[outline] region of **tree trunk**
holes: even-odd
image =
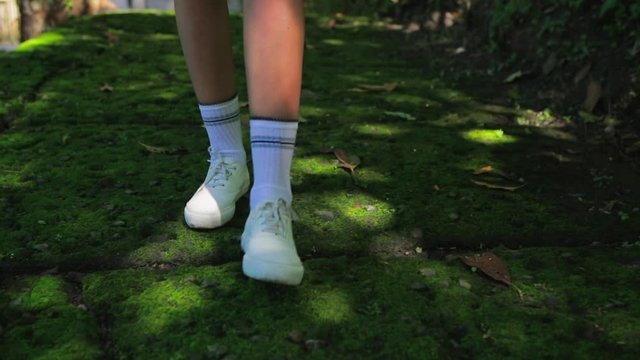
[[[115,5],[109,0],[73,0],[70,7],[65,6],[66,0],[17,0],[19,7],[21,20],[20,23],[20,37],[22,42],[40,34],[48,27],[52,27],[60,24],[67,20],[69,15],[75,15],[96,14],[103,10],[116,10]]]
[[[24,41],[40,34],[44,30],[46,26],[47,10],[48,0],[18,0],[18,4],[21,16],[20,23],[20,40]]]

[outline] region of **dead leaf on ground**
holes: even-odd
[[[487,252],[474,256],[461,256],[460,259],[467,265],[478,269],[492,278],[511,286],[511,278],[507,266],[498,256],[491,252]]]
[[[526,74],[520,70],[509,75],[505,78],[503,82],[505,83],[509,83],[513,82],[521,77]]]
[[[477,268],[485,274],[497,281],[501,282],[514,288],[518,293],[521,299],[523,294],[512,282],[508,268],[505,262],[492,252],[486,252],[479,255],[471,256],[460,256],[460,259],[468,266]]]
[[[356,167],[360,164],[360,159],[357,155],[349,154],[343,149],[333,149],[333,152],[336,157],[338,161],[337,166],[345,169],[349,170],[354,183],[358,183],[355,176],[355,171]]]
[[[486,188],[505,190],[510,191],[514,191],[525,186],[525,184],[515,185],[505,185],[489,183],[484,181],[476,180],[470,180],[475,184],[481,186],[488,187]]]
[[[640,153],[640,141],[636,141],[636,142],[632,144],[625,149],[626,153],[631,154],[636,153]]]
[[[355,89],[352,90],[356,91],[360,91],[381,92],[390,92],[394,90],[399,86],[399,82],[389,82],[391,83],[380,84],[382,85],[376,84],[358,84]]]
[[[577,84],[587,76],[590,70],[592,65],[591,62],[589,62],[583,66],[574,76],[573,80],[574,84]]]
[[[352,172],[354,172],[356,167],[360,164],[360,159],[357,155],[349,154],[343,149],[334,149],[333,152],[339,162],[337,166],[347,169]]]
[[[110,31],[106,31],[104,34],[105,37],[109,43],[114,44],[114,45],[119,43],[119,36],[114,33]]]
[[[474,172],[473,174],[475,175],[479,175],[485,173],[493,171],[493,167],[491,165],[487,165],[487,166],[482,167],[475,171]]]
[[[513,191],[525,186],[522,179],[519,179],[516,175],[510,174],[495,168],[491,165],[487,165],[476,170],[473,172],[474,177],[471,181],[477,185],[493,189],[498,189],[502,190]]]
[[[176,154],[180,152],[180,149],[167,147],[152,146],[139,142],[140,145],[144,147],[144,149],[150,153],[161,154]]]
[[[545,76],[549,74],[555,69],[558,64],[558,59],[557,55],[554,51],[547,59],[543,65],[542,71]]]
[[[602,95],[602,87],[599,81],[591,79],[587,88],[587,93],[583,104],[583,108],[590,113],[591,113],[599,101]]]
[[[113,87],[110,85],[105,83],[105,84],[100,87],[99,90],[102,92],[113,92]]]
[[[384,111],[384,114],[391,117],[395,117],[406,120],[411,121],[417,120],[416,119],[416,117],[410,114],[402,112],[396,111]]]

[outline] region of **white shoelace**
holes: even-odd
[[[210,159],[206,161],[211,163],[212,172],[210,178],[206,182],[207,185],[211,187],[221,186],[225,186],[228,181],[230,177],[237,168],[231,163],[226,162],[222,156],[217,149],[209,147]]]
[[[279,199],[277,205],[277,206],[272,202],[267,202],[258,209],[258,221],[263,227],[260,229],[265,232],[269,232],[278,235],[282,235],[284,232],[284,223],[285,219],[290,217],[287,213],[287,209],[286,204],[283,200]]]

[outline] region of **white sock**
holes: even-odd
[[[266,200],[276,200],[282,197],[290,206],[292,199],[290,180],[290,170],[298,125],[298,121],[288,121],[260,118],[252,118],[250,122],[251,142],[254,183],[250,193],[250,207],[252,208]]]
[[[231,159],[242,163],[246,162],[246,155],[242,140],[241,126],[239,118],[239,106],[237,94],[233,99],[220,103],[208,105],[199,105],[201,114],[209,139],[211,147],[217,149],[224,158]]]

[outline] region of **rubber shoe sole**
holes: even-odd
[[[249,277],[257,280],[293,286],[298,286],[301,282],[303,277],[304,271],[302,264],[285,264],[266,261],[251,255],[245,254],[243,257],[242,268],[245,275]]]

